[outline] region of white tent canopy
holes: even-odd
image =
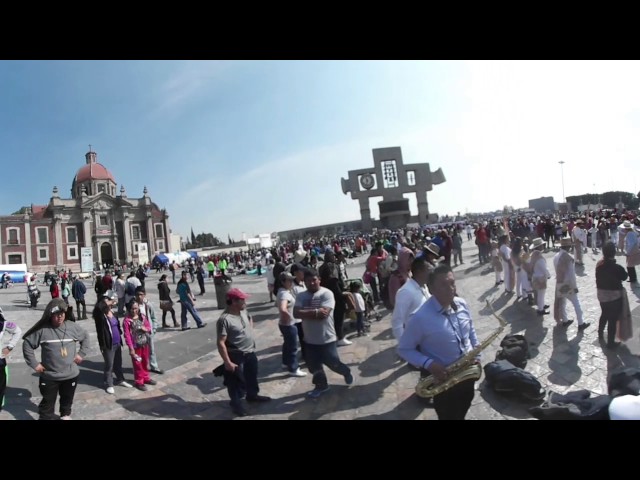
[[[169,259],[169,263],[172,263],[174,261],[179,264],[181,264],[185,261],[189,260],[192,256],[187,252],[179,252],[175,253],[164,253],[163,255],[167,257]]]

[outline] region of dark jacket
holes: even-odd
[[[111,349],[113,345],[113,341],[111,327],[107,317],[100,309],[97,304],[93,312],[93,317],[95,322],[97,337],[101,352],[102,351]],[[120,335],[122,345],[123,343],[123,332],[119,321],[118,324],[118,328]]]
[[[621,290],[623,287],[622,282],[627,279],[628,275],[627,271],[620,265],[616,263],[615,259],[601,259],[596,266],[596,285],[598,289],[609,290]]]
[[[84,297],[86,293],[86,286],[81,280],[77,279],[73,282],[72,289],[72,294],[73,298],[80,301],[84,300]]]
[[[159,297],[160,301],[171,301],[170,294],[170,289],[166,281],[162,281],[158,283]]]

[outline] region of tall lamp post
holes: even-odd
[[[566,203],[566,199],[565,195],[564,184],[563,169],[564,161],[560,161],[558,162],[561,166],[561,173],[562,183],[563,199],[563,203]]]

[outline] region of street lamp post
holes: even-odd
[[[566,203],[566,199],[565,195],[564,184],[563,169],[564,161],[560,161],[558,162],[561,166],[561,173],[562,183],[563,199],[563,203]]]

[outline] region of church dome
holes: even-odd
[[[98,163],[90,163],[80,168],[76,174],[73,184],[82,183],[87,181],[96,180],[109,180],[116,184],[113,176],[102,164]]]

